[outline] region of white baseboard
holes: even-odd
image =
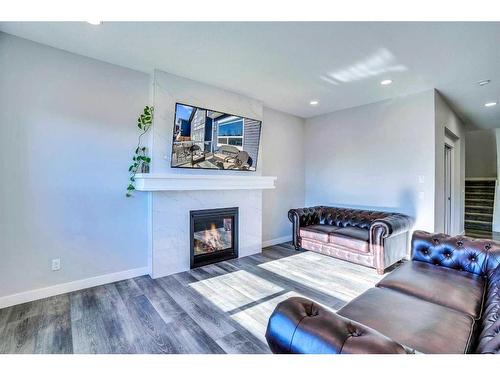
[[[119,272],[102,275],[94,277],[51,286],[10,295],[2,297],[0,297],[0,308],[3,308],[37,300],[79,290],[106,284],[149,274],[149,267],[143,267]],[[262,248],[288,242],[292,240],[292,236],[289,235],[262,242]]]
[[[119,281],[145,275],[149,273],[148,267],[143,267],[119,272],[102,275],[94,277],[51,286],[19,293],[6,296],[0,298],[0,308],[3,308],[48,297],[97,286]]]
[[[290,234],[289,236],[285,236],[273,239],[267,241],[263,241],[262,246],[263,248],[279,244],[286,242],[292,241],[292,237]]]

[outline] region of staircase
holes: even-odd
[[[474,179],[474,180],[465,180],[465,229],[469,230],[492,231],[493,212],[494,206],[496,179]]]

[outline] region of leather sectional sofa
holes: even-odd
[[[442,234],[433,234],[417,230],[412,237],[412,261],[406,262],[384,278],[373,288],[360,295],[335,313],[305,298],[291,298],[278,305],[269,320],[266,336],[269,346],[274,353],[436,353],[500,353],[500,243],[488,240],[479,240],[461,236],[452,237]]]
[[[411,218],[404,214],[321,206],[308,208],[292,209],[288,212],[288,217],[293,225],[293,243],[296,249],[300,248],[321,253],[345,260],[377,269],[378,274],[383,274],[385,269],[407,256],[408,242],[408,232],[413,224]]]

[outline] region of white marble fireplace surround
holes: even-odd
[[[263,108],[262,103],[238,94],[201,83],[155,70],[153,91],[155,114],[149,145],[152,157],[151,174],[137,176],[137,187],[139,191],[147,191],[150,196],[150,229],[149,264],[151,277],[156,278],[188,270],[190,266],[190,210],[239,207],[239,258],[260,252],[262,247],[262,189],[274,188],[274,179],[261,176],[262,167],[261,150],[257,162],[257,172],[179,169],[170,167],[171,151],[176,102],[262,120],[263,116]]]
[[[233,207],[239,207],[239,258],[261,252],[262,242],[262,192],[258,190],[222,190],[220,191],[182,191],[154,192],[152,199],[152,234],[153,244],[152,277],[157,278],[190,269],[190,210],[209,209]]]

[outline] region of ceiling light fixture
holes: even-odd
[[[486,107],[492,107],[497,105],[497,102],[495,101],[493,102],[488,102],[483,105]]]
[[[383,80],[379,83],[384,86],[392,84],[393,81],[390,79],[386,79],[384,80]]]
[[[319,101],[315,100],[311,100],[309,104],[312,106],[317,106],[319,103]]]
[[[478,85],[483,86],[484,86],[490,83],[492,81],[488,79],[489,80],[483,80],[478,82]]]
[[[88,21],[86,22],[92,25],[101,25],[102,23],[102,21]]]

